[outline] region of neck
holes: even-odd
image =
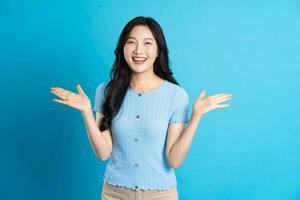
[[[160,84],[163,80],[164,79],[162,79],[153,73],[151,74],[145,74],[142,73],[138,74],[132,74],[130,82],[130,87],[135,88],[133,89],[143,90],[147,90],[155,87]]]

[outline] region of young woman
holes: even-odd
[[[111,81],[100,83],[96,90],[95,101],[93,110],[89,99],[79,84],[77,86],[78,94],[59,87],[51,87],[51,92],[62,99],[54,99],[54,101],[72,107],[81,111],[87,130],[89,140],[94,151],[98,158],[104,161],[109,159],[104,176],[103,186],[101,195],[103,200],[121,199],[119,200],[138,199],[146,200],[151,199],[178,200],[177,185],[174,169],[181,165],[190,147],[199,122],[202,116],[209,111],[218,108],[228,107],[230,104],[219,104],[231,99],[233,95],[224,93],[206,96],[204,89],[193,105],[191,116],[188,120],[188,104],[189,100],[187,92],[179,86],[173,76],[169,64],[168,50],[164,35],[160,26],[154,19],[147,17],[136,17],[127,23],[120,36],[115,52],[116,57],[111,72]],[[92,110],[97,113],[95,122]]]

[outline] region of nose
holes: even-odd
[[[143,49],[142,49],[141,45],[137,44],[134,50],[134,53],[137,54],[141,53]]]

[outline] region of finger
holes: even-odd
[[[64,99],[64,95],[62,94],[60,94],[62,93],[54,89],[52,89],[51,92],[52,93],[57,96],[61,98],[62,99]]]
[[[221,103],[228,101],[230,99],[225,99],[221,100],[213,101],[212,104],[217,105],[223,105]]]
[[[52,88],[51,91],[57,92],[55,93],[62,95],[60,96],[64,96],[64,93],[62,89],[60,88],[59,88],[55,87],[57,88]]]
[[[61,100],[57,99],[53,99],[53,101],[54,101],[61,104],[68,105],[68,102]]]
[[[230,95],[231,94],[223,93],[221,94],[216,94],[209,97],[211,98],[215,98],[222,97]]]
[[[229,104],[219,104],[214,107],[220,108],[229,107],[231,105]]]
[[[218,97],[213,100],[215,102],[221,102],[226,101],[232,99],[232,96],[221,96],[223,97]]]
[[[60,87],[56,87],[53,89],[55,89],[60,92],[64,92],[66,90]]]
[[[197,97],[197,101],[204,98],[204,97],[206,93],[205,89],[204,91],[203,89],[202,91],[198,98]]]
[[[69,93],[73,93],[73,92],[59,87],[55,87],[57,88],[55,89],[63,95],[67,95]]]
[[[80,95],[83,96],[85,95],[85,93],[80,85],[81,84],[77,84],[77,89]]]
[[[56,91],[59,95],[60,98],[65,99],[70,95],[76,94],[68,90],[65,90],[61,88],[59,88],[61,89],[57,88],[53,90]]]
[[[232,97],[232,95],[218,95],[220,96],[210,97],[210,101],[213,102],[221,102],[226,100],[230,100]]]

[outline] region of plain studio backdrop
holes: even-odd
[[[50,93],[50,87],[57,86],[76,92],[76,84],[80,83],[94,105],[95,90],[99,83],[109,80],[109,74],[114,58],[114,49],[121,30],[130,19],[140,15],[153,17],[161,24],[166,37],[175,78],[188,93],[190,98],[189,111],[190,116],[193,103],[204,88],[208,95],[225,92],[233,94],[233,99],[229,101],[230,107],[211,111],[202,118],[188,155],[181,166],[176,169],[179,196],[179,200],[300,200],[300,127],[299,123],[300,25],[300,2],[295,0],[269,1],[248,0],[244,1],[165,1],[155,0],[151,1],[57,0],[0,0],[0,46],[1,92],[0,187],[0,200],[17,199],[43,200],[62,199],[71,200],[100,199],[104,171],[107,163],[97,159],[89,143],[84,123],[79,111],[51,101],[55,96]]]

